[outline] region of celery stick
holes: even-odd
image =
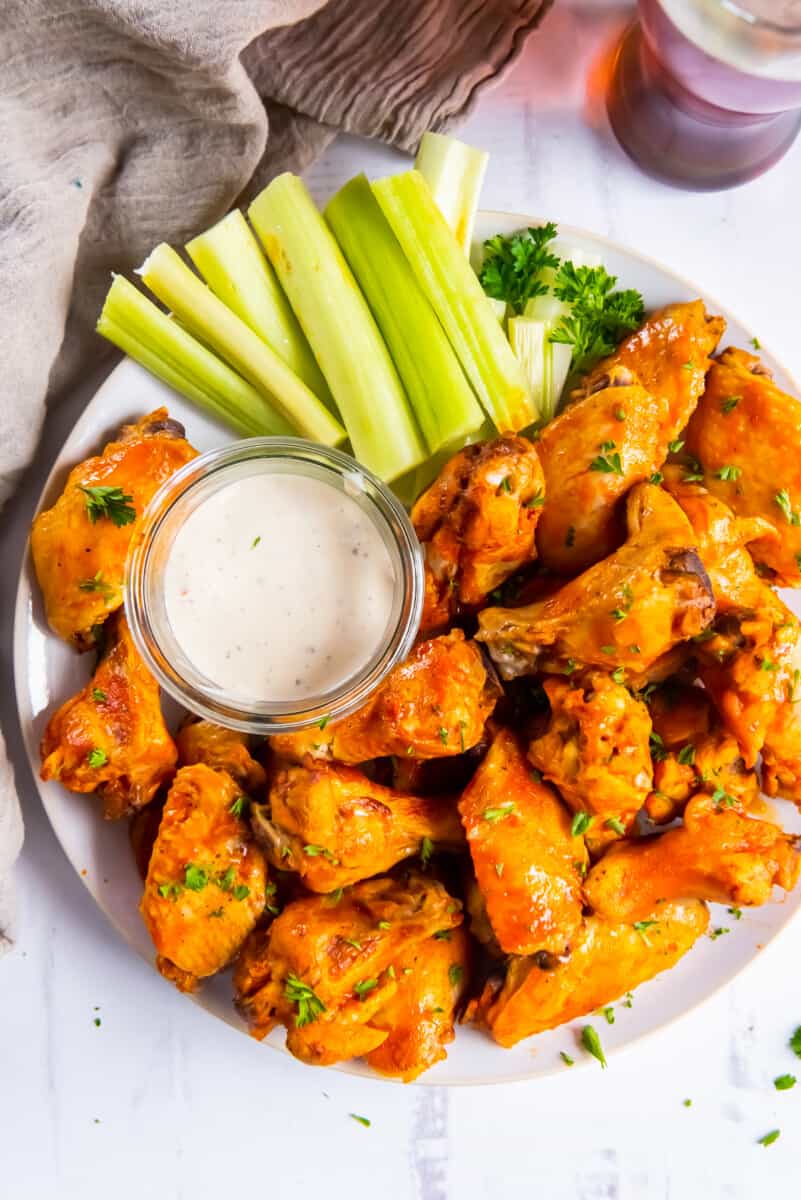
[[[330,201],[323,212],[366,298],[393,359],[429,449],[433,453],[476,430],[485,418],[437,317],[423,293],[363,174],[350,181]]]
[[[196,267],[216,296],[279,354],[286,364],[328,408],[334,406],[330,391],[305,337],[272,269],[241,211],[235,210],[209,230],[190,241],[185,248]]]
[[[487,300],[500,325],[503,327],[506,319],[507,311],[507,305],[506,301],[490,297],[487,297]]]
[[[544,323],[524,317],[510,317],[508,324],[508,338],[513,351],[525,370],[533,403],[537,406],[537,417],[549,419],[547,412],[549,397],[546,360],[548,356],[547,327]]]
[[[440,320],[481,403],[498,430],[502,432],[524,428],[537,418],[537,411],[529,395],[524,370],[516,359],[478,280],[436,205],[425,181],[419,172],[413,170],[375,182],[373,190],[408,259],[417,278]]]
[[[98,332],[174,389],[228,424],[239,433],[251,436],[285,436],[294,433],[293,428],[275,411],[264,397],[138,290],[124,277],[114,276],[96,327]]]
[[[469,256],[472,244],[474,223],[481,189],[489,158],[487,153],[447,135],[425,132],[421,140],[414,166],[425,178],[435,202],[464,253]]]
[[[426,457],[426,450],[389,353],[362,294],[332,234],[314,204],[302,180],[288,172],[275,178],[254,201],[247,212],[328,382],[346,426],[356,456],[379,476],[390,481],[412,468]]]
[[[327,445],[336,445],[344,440],[346,431],[296,374],[288,368],[283,359],[217,297],[191,270],[171,247],[162,243],[151,252],[140,271],[145,284],[174,314],[179,321],[254,385],[294,427],[299,434]]]
[[[549,336],[547,343],[551,358],[551,365],[549,381],[549,395],[547,407],[551,418],[556,413],[571,366],[573,348],[571,344],[558,343],[551,341]]]

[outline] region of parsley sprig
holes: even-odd
[[[289,973],[286,979],[284,993],[285,998],[298,1007],[295,1017],[295,1025],[299,1028],[315,1021],[320,1014],[326,1011],[326,1007],[311,987],[300,979],[293,973]]]
[[[100,518],[110,519],[115,526],[121,527],[133,522],[136,518],[136,511],[132,504],[133,496],[125,493],[120,487],[101,486],[87,487],[79,485],[84,495],[86,510],[89,520],[93,525]]]
[[[575,266],[570,262],[562,262],[553,285],[555,297],[571,305],[571,312],[563,318],[551,335],[551,341],[572,345],[571,370],[578,373],[588,369],[595,361],[613,352],[621,339],[640,325],[644,317],[643,299],[639,292],[632,289],[616,291],[617,278],[606,271],[604,267]]]
[[[484,242],[484,260],[478,277],[486,294],[493,298],[506,301],[515,314],[521,314],[530,298],[547,294],[548,286],[541,278],[544,271],[558,269],[560,261],[547,246],[557,234],[556,224],[549,222],[539,227],[530,227],[523,232],[507,237],[499,234]]]

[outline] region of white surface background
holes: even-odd
[[[370,1195],[386,1200],[464,1200],[524,1196],[537,1200],[750,1200],[776,1187],[795,1197],[801,1186],[801,1084],[785,1094],[773,1090],[773,1076],[801,1068],[786,1045],[801,1019],[801,923],[762,955],[734,987],[669,1029],[613,1059],[604,1073],[594,1062],[551,1080],[486,1089],[426,1089],[369,1081],[309,1069],[258,1046],[186,1003],[116,939],[73,874],[46,823],[28,774],[19,778],[28,834],[18,873],[21,902],[19,948],[0,962],[0,1197],[127,1200],[151,1194],[159,1200],[202,1200],[257,1191],[276,1200],[318,1195],[340,1200]],[[462,134],[493,154],[482,205],[539,214],[592,229],[660,259],[720,297],[760,334],[793,373],[801,375],[797,285],[801,272],[798,214],[801,144],[769,175],[732,193],[697,195],[670,190],[639,175],[612,141],[586,81],[629,5],[561,0],[504,83],[484,96]],[[320,201],[360,168],[374,175],[404,165],[390,150],[343,137],[309,173],[310,185]],[[14,562],[39,485],[81,397],[71,413],[59,413],[28,485],[14,505],[15,524],[2,563]],[[774,1126],[783,1132],[779,1142],[764,1150],[755,1140]],[[351,1111],[371,1118],[369,1130],[348,1118]]]

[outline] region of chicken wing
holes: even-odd
[[[40,747],[42,763],[40,775],[43,780],[57,780],[72,792],[97,793],[103,802],[103,817],[112,820],[128,816],[148,803],[174,773],[177,757],[176,747],[165,726],[161,710],[158,685],[145,666],[134,645],[122,611],[109,622],[104,653],[92,678],[81,691],[66,701],[48,721]]]
[[[485,665],[480,648],[474,642],[465,640],[462,630],[453,630],[447,635],[418,643],[404,663],[395,669],[362,709],[337,723],[321,722],[320,726],[271,738],[272,747],[278,756],[300,762],[306,755],[353,764],[386,755],[411,756],[424,759],[461,754],[479,741],[501,690]]]
[[[744,350],[728,347],[709,371],[706,391],[686,432],[686,449],[700,462],[706,486],[742,517],[761,517],[771,524],[778,536],[758,537],[749,545],[754,559],[772,573],[774,582],[792,587],[801,585],[801,403],[774,385],[769,372],[756,356]]]
[[[425,600],[420,630],[425,633],[446,627],[461,608],[473,608],[514,572],[535,557],[535,532],[544,499],[544,479],[535,445],[523,436],[509,436],[470,445],[451,458],[434,482],[415,503],[411,517],[424,551],[426,563]]]
[[[150,860],[140,911],[155,946],[159,971],[182,991],[195,991],[201,979],[221,971],[235,956],[265,908],[267,881],[264,859],[236,805],[241,791],[228,774],[199,763],[179,769],[169,793]]]
[[[759,783],[756,773],[746,767],[736,739],[722,728],[708,693],[701,688],[672,681],[649,695],[647,702],[653,725],[651,746],[654,769],[653,789],[646,801],[646,811],[656,824],[668,823],[681,814],[687,801],[698,791],[706,791],[745,811],[754,811],[759,804]]]
[[[601,917],[611,921],[641,922],[650,916],[659,900],[699,899],[743,906],[764,905],[770,898],[775,884],[789,891],[798,880],[801,859],[793,847],[793,839],[772,823],[745,815],[706,794],[699,794],[685,806],[684,824],[654,837],[614,844],[590,872],[585,883],[585,894],[590,907]]]
[[[621,678],[639,674],[677,644],[702,632],[712,620],[715,612],[710,582],[697,553],[692,529],[677,503],[659,487],[645,483],[633,488],[627,498],[628,539],[617,551],[542,601],[519,609],[487,608],[480,615],[477,639],[486,643],[503,676],[509,678],[541,670],[570,673],[580,664],[598,666],[618,672]]]
[[[736,607],[747,607],[760,603],[764,597],[765,584],[756,569],[746,546],[758,540],[767,542],[778,540],[778,534],[768,521],[760,517],[738,517],[724,501],[710,491],[682,467],[671,465],[664,469],[664,485],[681,507],[693,529],[700,558],[709,577],[719,614]]]
[[[470,1011],[476,1022],[488,1029],[495,1041],[508,1048],[522,1039],[599,1009],[673,965],[692,947],[707,928],[709,917],[705,904],[695,901],[660,905],[651,915],[653,921],[645,935],[629,924],[613,924],[593,915],[587,918],[579,932],[569,957],[560,962],[543,960],[540,956],[510,959],[502,985],[489,981],[476,1005]]]
[[[219,726],[206,720],[190,718],[182,726],[176,736],[179,759],[182,766],[201,762],[215,770],[226,771],[248,795],[255,796],[263,790],[266,784],[266,774],[263,767],[250,754],[250,740],[247,734]]]
[[[320,763],[307,766],[279,766],[272,780],[268,804],[252,806],[253,828],[271,863],[278,868],[296,871],[309,891],[326,893],[389,870],[398,861],[420,852],[426,839],[433,845],[457,849],[465,844],[455,802],[448,797],[414,797],[371,782],[361,771],[345,766]]]
[[[591,393],[569,406],[543,429],[537,448],[545,475],[546,501],[537,530],[537,547],[541,561],[552,570],[572,576],[608,555],[625,539],[625,524],[620,502],[633,485],[649,478],[667,456],[668,400],[648,394],[629,369],[618,366],[598,378]]]
[[[652,786],[652,764],[649,749],[651,719],[646,705],[608,675],[600,672],[593,672],[575,681],[552,677],[543,681],[551,709],[547,730],[529,744],[528,759],[557,789],[573,810],[592,817],[584,827],[588,838],[606,840],[606,834],[621,835],[630,829]]]
[[[710,357],[715,351],[726,326],[724,318],[708,314],[702,301],[669,305],[651,315],[639,330],[624,339],[614,354],[598,363],[588,376],[582,389],[585,394],[593,390],[600,380],[620,366],[632,371],[649,394],[661,402],[667,402],[667,421],[663,428],[665,444],[675,439],[684,428],[694,411],[704,389],[706,374],[710,366]]]
[[[454,1040],[454,1016],[465,990],[469,963],[469,940],[463,927],[450,930],[447,937],[434,937],[418,943],[399,957],[395,965],[397,991],[377,1013],[371,1023],[375,1028],[388,1030],[386,1041],[365,1056],[369,1065],[382,1074],[411,1082],[427,1069],[446,1057],[445,1047]]]
[[[582,920],[581,882],[587,859],[583,838],[571,836],[571,817],[554,792],[533,774],[514,735],[508,730],[498,731],[487,754],[458,803],[466,833],[476,876],[497,943],[505,953],[530,954],[541,949],[557,955],[564,953]]]
[[[235,999],[255,1038],[262,1039],[279,1022],[287,1028],[287,1049],[305,1062],[323,1065],[371,1053],[387,1040],[388,1032],[375,1018],[395,996],[398,988],[398,964],[419,943],[461,924],[461,907],[438,881],[414,873],[406,880],[383,877],[357,883],[340,897],[309,896],[291,902],[267,929],[255,932],[247,942],[234,970]]]
[[[48,622],[55,633],[84,651],[95,643],[94,631],[122,604],[125,560],[139,518],[158,487],[197,453],[184,438],[184,429],[161,408],[142,418],[137,424],[123,427],[117,440],[106,445],[101,455],[87,459],[72,470],[63,491],[53,507],[38,514],[32,526],[31,545],[33,563],[44,599]]]

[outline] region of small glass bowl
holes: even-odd
[[[186,709],[220,725],[259,735],[295,731],[326,719],[337,720],[360,708],[388,674],[409,653],[420,622],[424,590],[423,557],[415,532],[403,506],[381,481],[346,454],[299,438],[249,438],[197,456],[166,481],[148,505],[129,551],[125,587],[125,611],[136,647],[160,685]],[[353,499],[374,523],[389,553],[395,577],[392,608],[382,643],[362,669],[327,692],[291,702],[246,701],[234,696],[199,672],[185,655],[175,637],[168,618],[163,582],[166,563],[176,534],[190,514],[209,497],[234,481],[264,472],[310,477],[328,484]]]

